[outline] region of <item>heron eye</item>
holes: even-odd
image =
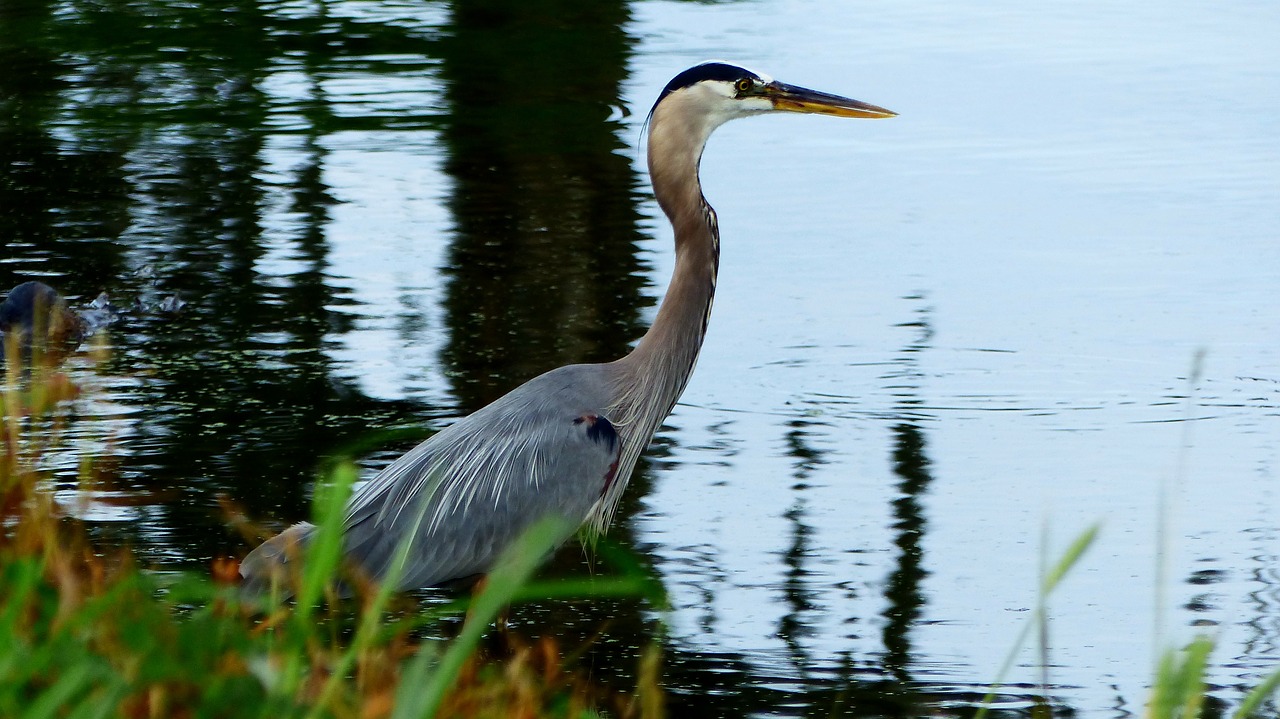
[[[742,78],[735,82],[735,88],[738,94],[741,95],[745,94],[753,88],[754,84],[750,78]]]

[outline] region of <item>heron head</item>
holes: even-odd
[[[677,113],[684,115],[699,115],[706,119],[710,129],[734,118],[770,112],[792,112],[863,118],[892,118],[896,113],[880,107],[852,99],[782,83],[766,75],[725,62],[711,61],[694,66],[676,75],[663,90],[650,113],[651,118],[663,104],[675,106]]]

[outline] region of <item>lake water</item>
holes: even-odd
[[[724,247],[715,313],[696,375],[638,472],[612,535],[639,551],[672,595],[670,613],[626,602],[528,608],[515,622],[531,634],[563,628],[584,638],[611,619],[593,654],[597,673],[626,679],[640,644],[661,635],[672,716],[964,716],[990,683],[1038,601],[1039,571],[1087,527],[1100,522],[1099,539],[1049,600],[1048,687],[1037,651],[1021,651],[1000,697],[1008,716],[1030,714],[1045,688],[1055,714],[1110,718],[1141,715],[1158,650],[1212,635],[1211,695],[1230,706],[1280,664],[1280,52],[1280,7],[1272,3],[1052,4],[757,2],[553,2],[461,9],[442,3],[284,2],[232,9],[135,1],[105,10],[30,1],[0,10],[0,192],[1,280],[43,279],[84,303],[106,289],[120,305],[150,307],[175,292],[190,304],[179,318],[134,310],[110,332],[111,357],[96,369],[84,354],[69,362],[85,384],[54,488],[103,541],[127,543],[157,568],[195,567],[247,549],[218,507],[224,497],[267,523],[302,518],[318,460],[381,429],[444,423],[559,363],[613,359],[644,331],[672,268],[669,230],[651,197],[638,144],[647,108],[673,73],[709,57],[738,61],[785,81],[885,105],[901,116],[875,122],[784,116],[733,123],[716,133],[702,163],[706,196],[718,211]],[[79,454],[107,449],[116,456],[109,485],[88,493],[73,485]],[[360,455],[370,474],[413,443],[403,440]],[[582,571],[572,547],[552,571]]]

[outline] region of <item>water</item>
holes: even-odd
[[[112,357],[96,375],[83,355],[70,364],[87,383],[55,488],[103,540],[125,542],[158,567],[194,566],[246,548],[218,507],[224,496],[253,516],[283,522],[303,516],[316,460],[377,428],[409,427],[457,417],[552,365],[615,358],[643,331],[671,268],[669,231],[652,201],[636,144],[655,92],[677,71],[708,56],[741,61],[786,81],[849,95],[902,113],[886,122],[780,117],[730,124],[715,136],[703,162],[705,192],[719,212],[724,248],[715,316],[696,375],[634,481],[614,536],[638,549],[672,594],[664,651],[674,716],[959,714],[984,691],[1036,602],[1038,566],[1096,521],[1101,538],[1050,601],[1049,701],[1058,713],[1103,718],[1141,714],[1155,649],[1208,631],[1219,641],[1210,678],[1214,696],[1229,703],[1280,663],[1280,529],[1276,483],[1280,446],[1280,141],[1280,96],[1274,91],[1280,11],[1266,3],[1155,6],[792,2],[747,3],[556,3],[460,10],[441,3],[282,3],[225,10],[137,2],[107,11],[30,2],[0,12],[0,99],[2,283],[38,276],[84,303],[106,289],[117,304],[150,306],[175,292],[190,303],[180,317],[135,311],[111,329]],[[658,615],[643,606],[534,606],[516,619],[525,629],[585,637],[612,620],[592,655],[596,673],[625,680]],[[1033,707],[1043,676],[1031,651],[1020,654],[1001,702],[1015,716]],[[110,446],[119,459],[110,483],[91,495],[72,486],[78,453]],[[370,473],[413,442],[403,439],[361,456]],[[551,571],[580,571],[580,552],[570,548]]]

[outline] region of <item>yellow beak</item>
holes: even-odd
[[[775,110],[858,118],[882,118],[895,117],[897,113],[872,104],[774,81],[769,83],[762,88],[764,97],[771,101]]]

